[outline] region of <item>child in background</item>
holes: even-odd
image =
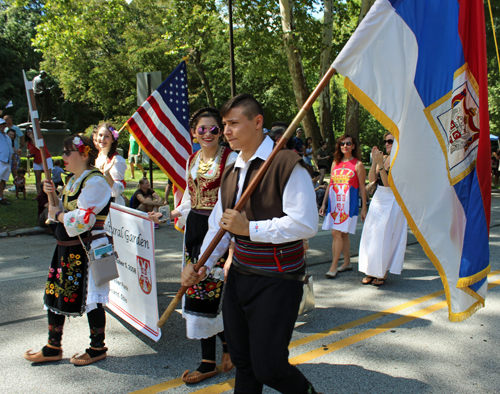
[[[60,167],[61,165],[61,160],[55,160],[54,165],[52,169],[52,181],[53,181],[57,191],[58,186],[62,186],[64,189],[64,183],[61,176],[64,172],[64,170]]]
[[[15,189],[16,195],[16,199],[18,199],[18,196],[19,192],[23,192],[23,196],[25,201],[26,199],[25,176],[26,172],[24,169],[20,169],[17,171],[17,175],[15,179],[14,178],[14,183],[16,190]]]

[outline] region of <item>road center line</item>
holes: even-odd
[[[401,317],[390,322],[384,324],[374,329],[370,329],[339,341],[333,342],[327,346],[329,349],[325,351],[324,347],[319,348],[295,357],[289,360],[293,364],[300,364],[309,361],[322,355],[327,354],[376,335],[441,309],[447,306],[446,301],[441,301],[419,311]],[[297,347],[358,326],[375,320],[382,317],[393,314],[402,310],[419,304],[440,296],[444,294],[444,289],[427,295],[356,320],[310,336],[291,342],[289,348]],[[133,392],[129,394],[154,394],[183,385],[181,378],[171,380]],[[228,380],[194,392],[191,394],[219,394],[234,388],[234,379]],[[500,285],[500,280],[489,284],[489,289]],[[500,269],[487,275],[490,277],[500,274]]]

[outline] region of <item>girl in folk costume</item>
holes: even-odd
[[[333,238],[332,247],[333,260],[330,268],[326,275],[329,280],[335,278],[338,272],[353,270],[350,261],[350,252],[349,233],[355,234],[357,219],[359,211],[359,195],[362,200],[361,220],[365,219],[367,211],[367,199],[365,185],[366,171],[360,159],[360,151],[356,139],[346,133],[337,140],[331,172],[331,178],[320,212],[325,217],[322,229],[331,229]],[[342,250],[344,255],[344,264],[337,269],[338,261]]]
[[[224,168],[236,160],[237,154],[219,144],[219,139],[222,134],[222,122],[218,110],[207,107],[196,111],[190,119],[189,126],[193,136],[201,146],[201,150],[191,155],[188,161],[186,174],[188,187],[179,206],[171,212],[170,219],[181,217],[186,221],[185,229],[183,269],[186,264],[195,264],[199,257],[201,245],[208,230],[208,219],[218,199],[218,192]],[[216,335],[220,338],[223,344],[222,371],[226,372],[231,369],[232,365],[225,342],[221,309],[224,282],[222,272],[228,257],[227,252],[218,262],[206,279],[188,289],[183,299],[183,316],[186,320],[187,334],[188,339],[201,339],[202,361],[197,370],[191,373],[186,370],[182,376],[183,381],[187,383],[197,383],[218,373],[216,365]],[[150,212],[150,216],[157,224],[160,214]]]
[[[99,155],[96,161],[96,167],[99,168],[104,175],[111,189],[113,200],[116,204],[125,205],[125,201],[122,195],[126,185],[125,179],[125,173],[127,166],[125,159],[116,152],[119,134],[117,130],[109,123],[102,123],[97,126],[97,137],[99,148]]]
[[[53,182],[45,179],[42,188],[47,194],[52,193],[54,200],[59,202],[58,206],[49,206],[49,217],[56,222],[55,235],[57,239],[57,245],[49,271],[44,294],[44,304],[48,312],[48,321],[49,327],[48,344],[36,353],[29,351],[24,354],[25,359],[35,363],[60,360],[62,356],[61,340],[66,316],[81,316],[86,311],[90,330],[90,346],[82,356],[75,355],[69,360],[76,365],[86,365],[105,358],[107,350],[104,343],[105,313],[102,305],[108,303],[109,283],[97,286],[94,282],[86,253],[81,242],[92,249],[109,244],[103,226],[110,207],[111,193],[105,178],[93,165],[98,154],[90,138],[82,135],[67,138],[64,142],[63,158],[66,169],[74,174],[62,192],[62,200],[58,200]]]
[[[363,284],[370,284],[378,286],[384,285],[388,270],[394,274],[400,274],[402,270],[407,239],[407,221],[389,185],[388,176],[391,161],[387,159],[391,152],[394,140],[393,135],[388,132],[383,136],[387,154],[385,157],[376,146],[372,150],[373,163],[368,176],[370,182],[377,182],[377,189],[371,201],[369,215],[368,213],[361,237],[359,255],[359,270],[367,275],[362,281]]]

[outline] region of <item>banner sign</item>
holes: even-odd
[[[161,330],[156,326],[159,318],[158,312],[156,278],[156,270],[154,250],[154,229],[153,224],[145,213],[123,206],[112,203],[109,215],[111,220],[107,222],[107,232],[113,236],[114,247],[118,256],[117,263],[119,278],[110,282],[109,308],[124,320],[152,339],[158,341],[161,336]]]

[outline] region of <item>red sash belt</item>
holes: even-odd
[[[238,263],[241,268],[246,267],[273,272],[280,273],[291,272],[299,270],[304,264],[304,252],[302,240],[284,244],[279,244],[257,243],[250,241],[236,238],[236,244],[233,259]]]

